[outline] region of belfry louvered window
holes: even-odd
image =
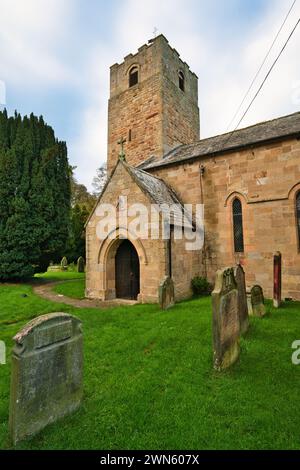
[[[300,191],[299,191],[296,197],[296,216],[297,220],[298,238],[298,246],[300,250]]]
[[[236,253],[243,253],[244,251],[244,246],[243,225],[243,221],[242,206],[241,202],[237,197],[233,202],[232,206],[233,214],[233,225],[234,245],[234,249]]]

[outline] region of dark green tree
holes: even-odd
[[[92,185],[94,189],[94,190],[93,194],[97,197],[99,197],[107,181],[108,176],[107,175],[107,166],[108,165],[104,164],[103,165],[96,169],[96,175],[93,179]]]
[[[38,118],[32,114],[23,118],[17,113],[9,118],[5,109],[0,115],[0,281],[31,276],[36,271],[45,270],[51,260],[58,261],[64,253],[69,232],[69,226],[71,191],[70,175],[66,144],[57,140],[52,128],[45,124],[42,117]]]
[[[79,257],[85,258],[86,253],[85,246],[85,224],[97,200],[96,196],[91,194],[83,184],[79,184],[76,179],[74,173],[75,167],[71,167],[69,168],[71,180],[71,208],[69,236],[66,251],[66,255],[69,261],[76,263]]]

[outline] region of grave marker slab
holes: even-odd
[[[82,399],[83,351],[83,341],[81,327],[81,321],[70,315],[63,313],[55,313],[38,317],[29,323],[14,337],[15,343],[12,358],[11,394],[10,403],[10,420],[9,424],[11,437],[14,444],[36,434],[46,426],[71,413],[79,407]]]
[[[213,318],[213,332],[214,368],[220,371],[227,368],[231,365],[238,359],[240,350],[239,337],[240,339],[240,323],[238,311],[238,291],[233,268],[227,268],[217,272],[215,288],[212,294]]]
[[[234,274],[237,285],[238,291],[238,310],[240,322],[241,333],[244,334],[248,331],[249,325],[249,318],[248,311],[247,298],[245,278],[245,273],[243,268],[239,263],[234,269]]]
[[[263,317],[266,313],[266,309],[264,304],[264,300],[263,289],[258,285],[254,285],[248,294],[247,299],[248,297],[248,304],[249,314],[258,317]]]
[[[159,303],[162,310],[166,310],[174,306],[175,302],[175,293],[174,284],[173,280],[169,277],[167,275],[161,283],[159,287]]]

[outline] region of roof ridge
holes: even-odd
[[[280,120],[285,119],[298,114],[300,115],[300,111],[297,111],[297,112],[275,118],[269,120],[261,121],[257,123],[238,129],[236,129],[233,131],[229,131],[221,134],[217,134],[213,136],[207,137],[194,142],[194,144],[190,144],[186,145],[193,145],[200,142],[207,140],[225,136],[246,130],[256,127],[274,122]]]
[[[134,167],[128,164],[126,165],[131,169],[135,171],[141,172],[142,173],[148,177],[150,177],[154,179],[158,180],[163,183],[167,186],[166,182],[161,178],[146,171],[137,167]]]
[[[186,145],[180,145],[159,159],[144,166],[144,171],[159,167],[166,166],[173,163],[180,163],[190,159],[198,158],[204,156],[221,154],[235,149],[248,148],[254,145],[262,145],[263,143],[276,141],[294,137],[300,137],[300,111],[266,121],[262,121],[258,123],[233,131],[227,133],[209,137]]]

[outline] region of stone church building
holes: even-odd
[[[158,286],[167,275],[174,280],[176,300],[191,296],[191,279],[199,274],[213,283],[217,269],[241,263],[245,269],[247,285],[260,284],[269,298],[273,294],[273,256],[276,251],[282,252],[283,266],[283,298],[300,299],[300,112],[226,134],[201,140],[198,101],[198,78],[170,45],[164,36],[160,35],[139,49],[137,54],[125,56],[124,63],[111,66],[108,120],[108,181],[86,225],[87,251],[87,297],[105,300],[117,298],[136,299],[141,302],[158,302]],[[97,226],[103,214],[98,210],[102,204],[110,204],[116,208],[116,213],[122,213],[122,201],[126,197],[128,206],[139,203],[151,209],[151,205],[172,204],[204,204],[204,246],[196,251],[187,251],[185,241],[176,239],[172,230],[170,239],[137,237],[124,220],[105,236],[99,237]],[[171,223],[175,227],[178,221],[175,213]],[[126,211],[127,223],[132,219]]]

